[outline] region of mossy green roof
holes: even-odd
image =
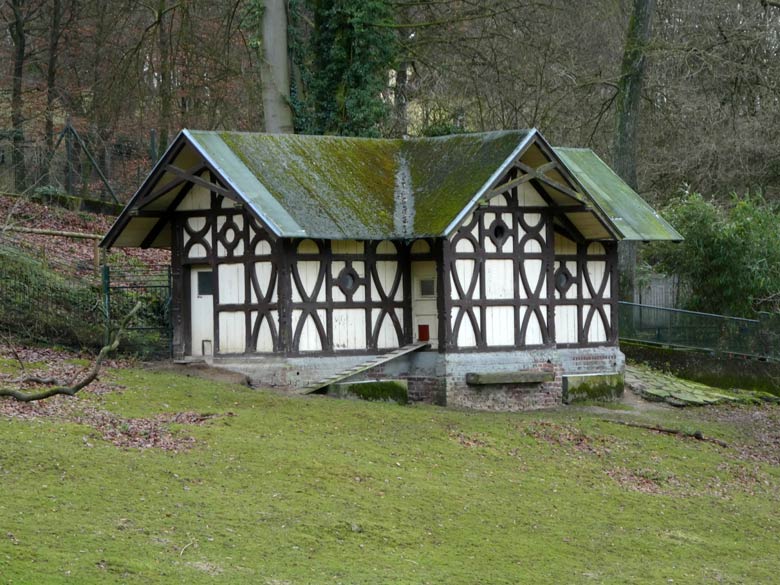
[[[493,178],[531,131],[509,131],[402,140],[228,132],[184,131],[194,145],[225,177],[247,202],[281,236],[335,239],[386,239],[442,235],[449,224]],[[398,206],[407,207],[406,212],[399,215]]]
[[[184,130],[173,144],[186,140],[279,237],[338,239],[409,239],[427,236],[446,236],[480,200],[488,196],[487,190],[501,178],[535,137],[543,140],[536,130],[505,131],[403,140]],[[595,211],[614,225],[614,237],[636,240],[678,240],[682,237],[589,149],[556,148],[556,154],[595,204]],[[129,212],[154,186],[159,168],[172,153],[170,148],[106,237],[103,245],[111,245],[132,219]]]
[[[598,207],[606,214],[625,240],[646,241],[664,240],[673,241],[680,241],[684,238],[590,149],[555,147],[554,151],[579,182]]]

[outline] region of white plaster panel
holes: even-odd
[[[541,319],[532,312],[529,318],[524,343],[524,345],[541,345],[544,341],[542,330],[546,329],[546,314],[547,308],[541,305],[540,310],[542,316]],[[526,314],[530,310],[526,307],[520,307],[520,323],[522,324]]]
[[[542,296],[546,296],[546,292],[544,285],[546,278],[546,273],[544,269],[543,261],[539,259],[530,259],[524,261],[521,267],[525,272],[526,278],[531,291],[526,291],[521,279],[520,294],[520,298],[528,298],[536,296],[541,293]]]
[[[383,349],[396,348],[400,346],[399,340],[392,319],[388,314],[385,313],[378,333],[377,343],[378,349]],[[376,309],[372,311],[372,331],[375,330],[378,317],[382,312]],[[402,321],[402,311],[396,308],[395,313],[401,323]]]
[[[258,333],[257,342],[255,347],[255,351],[260,352],[269,353],[274,351],[273,338],[267,316],[262,321]],[[276,329],[278,332],[278,316],[276,312],[270,312],[270,318],[272,319]],[[252,312],[251,317],[252,326],[254,329],[258,316],[258,312]]]
[[[271,280],[273,272],[273,266],[272,262],[256,262],[254,265],[255,272],[261,296],[264,297],[268,294],[270,288],[272,289],[270,302],[277,302],[276,282],[272,283]],[[255,293],[253,286],[251,289],[252,302],[256,302],[259,300]]]

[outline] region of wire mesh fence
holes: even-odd
[[[99,273],[90,262],[63,260],[6,232],[0,235],[0,335],[24,341],[96,349],[105,343],[109,330],[140,301],[142,306],[125,335],[118,351],[146,359],[170,357],[172,339],[170,315],[171,274],[169,266],[142,265],[115,267],[103,266]]]
[[[12,133],[0,131],[0,190],[10,192],[28,190],[32,192],[57,193],[102,199],[106,201],[123,200],[137,188],[157,157],[152,151],[157,148],[155,137],[147,140],[122,136],[106,140],[97,133],[84,129],[80,133],[69,123],[54,136],[54,143],[51,148],[41,139],[26,139],[19,143],[12,141]]]
[[[133,354],[147,359],[156,358],[169,358],[172,354],[171,297],[171,276],[170,265],[145,265],[134,267],[118,267],[103,266],[102,273],[103,300],[108,323],[114,324],[125,316],[138,301],[142,304],[141,308],[125,334],[121,347],[123,352]]]
[[[102,309],[102,295],[99,281],[84,274],[77,275],[61,266],[62,271],[55,270],[50,261],[20,252],[19,248],[0,239],[0,330],[3,334],[19,339],[81,347],[99,347],[102,341],[105,321]]]
[[[749,319],[724,316],[624,302],[619,302],[619,335],[622,340],[706,350],[715,352],[749,356],[776,360],[780,360],[780,324],[777,317],[762,315],[760,319]]]

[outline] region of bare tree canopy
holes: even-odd
[[[313,131],[399,136],[539,126],[555,143],[592,147],[609,162],[621,167],[619,152],[634,151],[636,186],[651,197],[663,201],[683,187],[717,195],[761,189],[770,201],[780,196],[780,4],[772,0],[634,0],[630,2],[546,0],[386,0],[326,2],[311,0],[173,0],[100,2],[93,0],[7,0],[0,9],[6,33],[0,41],[5,106],[0,134],[7,153],[0,171],[4,189],[20,191],[56,182],[56,168],[48,169],[56,134],[69,116],[104,170],[118,159],[134,161],[126,189],[145,174],[179,128],[286,131],[293,126]],[[630,138],[630,147],[615,143],[615,132],[621,119],[634,125],[619,134]],[[312,123],[333,111],[335,123]],[[628,42],[632,29],[641,43]]]

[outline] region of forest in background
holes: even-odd
[[[663,203],[683,188],[725,198],[732,192],[762,191],[768,200],[780,200],[780,3],[767,0],[372,0],[289,0],[287,37],[295,131],[377,136],[432,135],[453,132],[538,127],[553,144],[590,147],[619,170],[624,127],[619,114],[629,107],[636,152],[636,187],[656,203]],[[4,0],[0,12],[4,25],[0,54],[3,63],[0,105],[1,165],[13,172],[17,192],[56,184],[53,153],[59,133],[68,118],[125,200],[180,127],[263,131],[263,0]],[[633,58],[641,74],[633,104],[625,101]],[[89,164],[79,161],[82,176],[93,172]],[[640,26],[643,9],[648,12],[644,30]]]
[[[181,127],[381,137],[433,136],[451,133],[537,127],[553,144],[593,148],[621,177],[674,220],[687,242],[679,246],[656,246],[637,256],[636,245],[620,245],[621,299],[631,300],[641,279],[636,271],[659,270],[678,276],[691,297],[678,302],[688,308],[749,316],[754,310],[780,312],[780,256],[767,253],[780,238],[780,0],[274,0],[3,0],[0,11],[4,26],[0,54],[3,63],[0,102],[0,191],[46,197],[60,192],[127,201]]]

